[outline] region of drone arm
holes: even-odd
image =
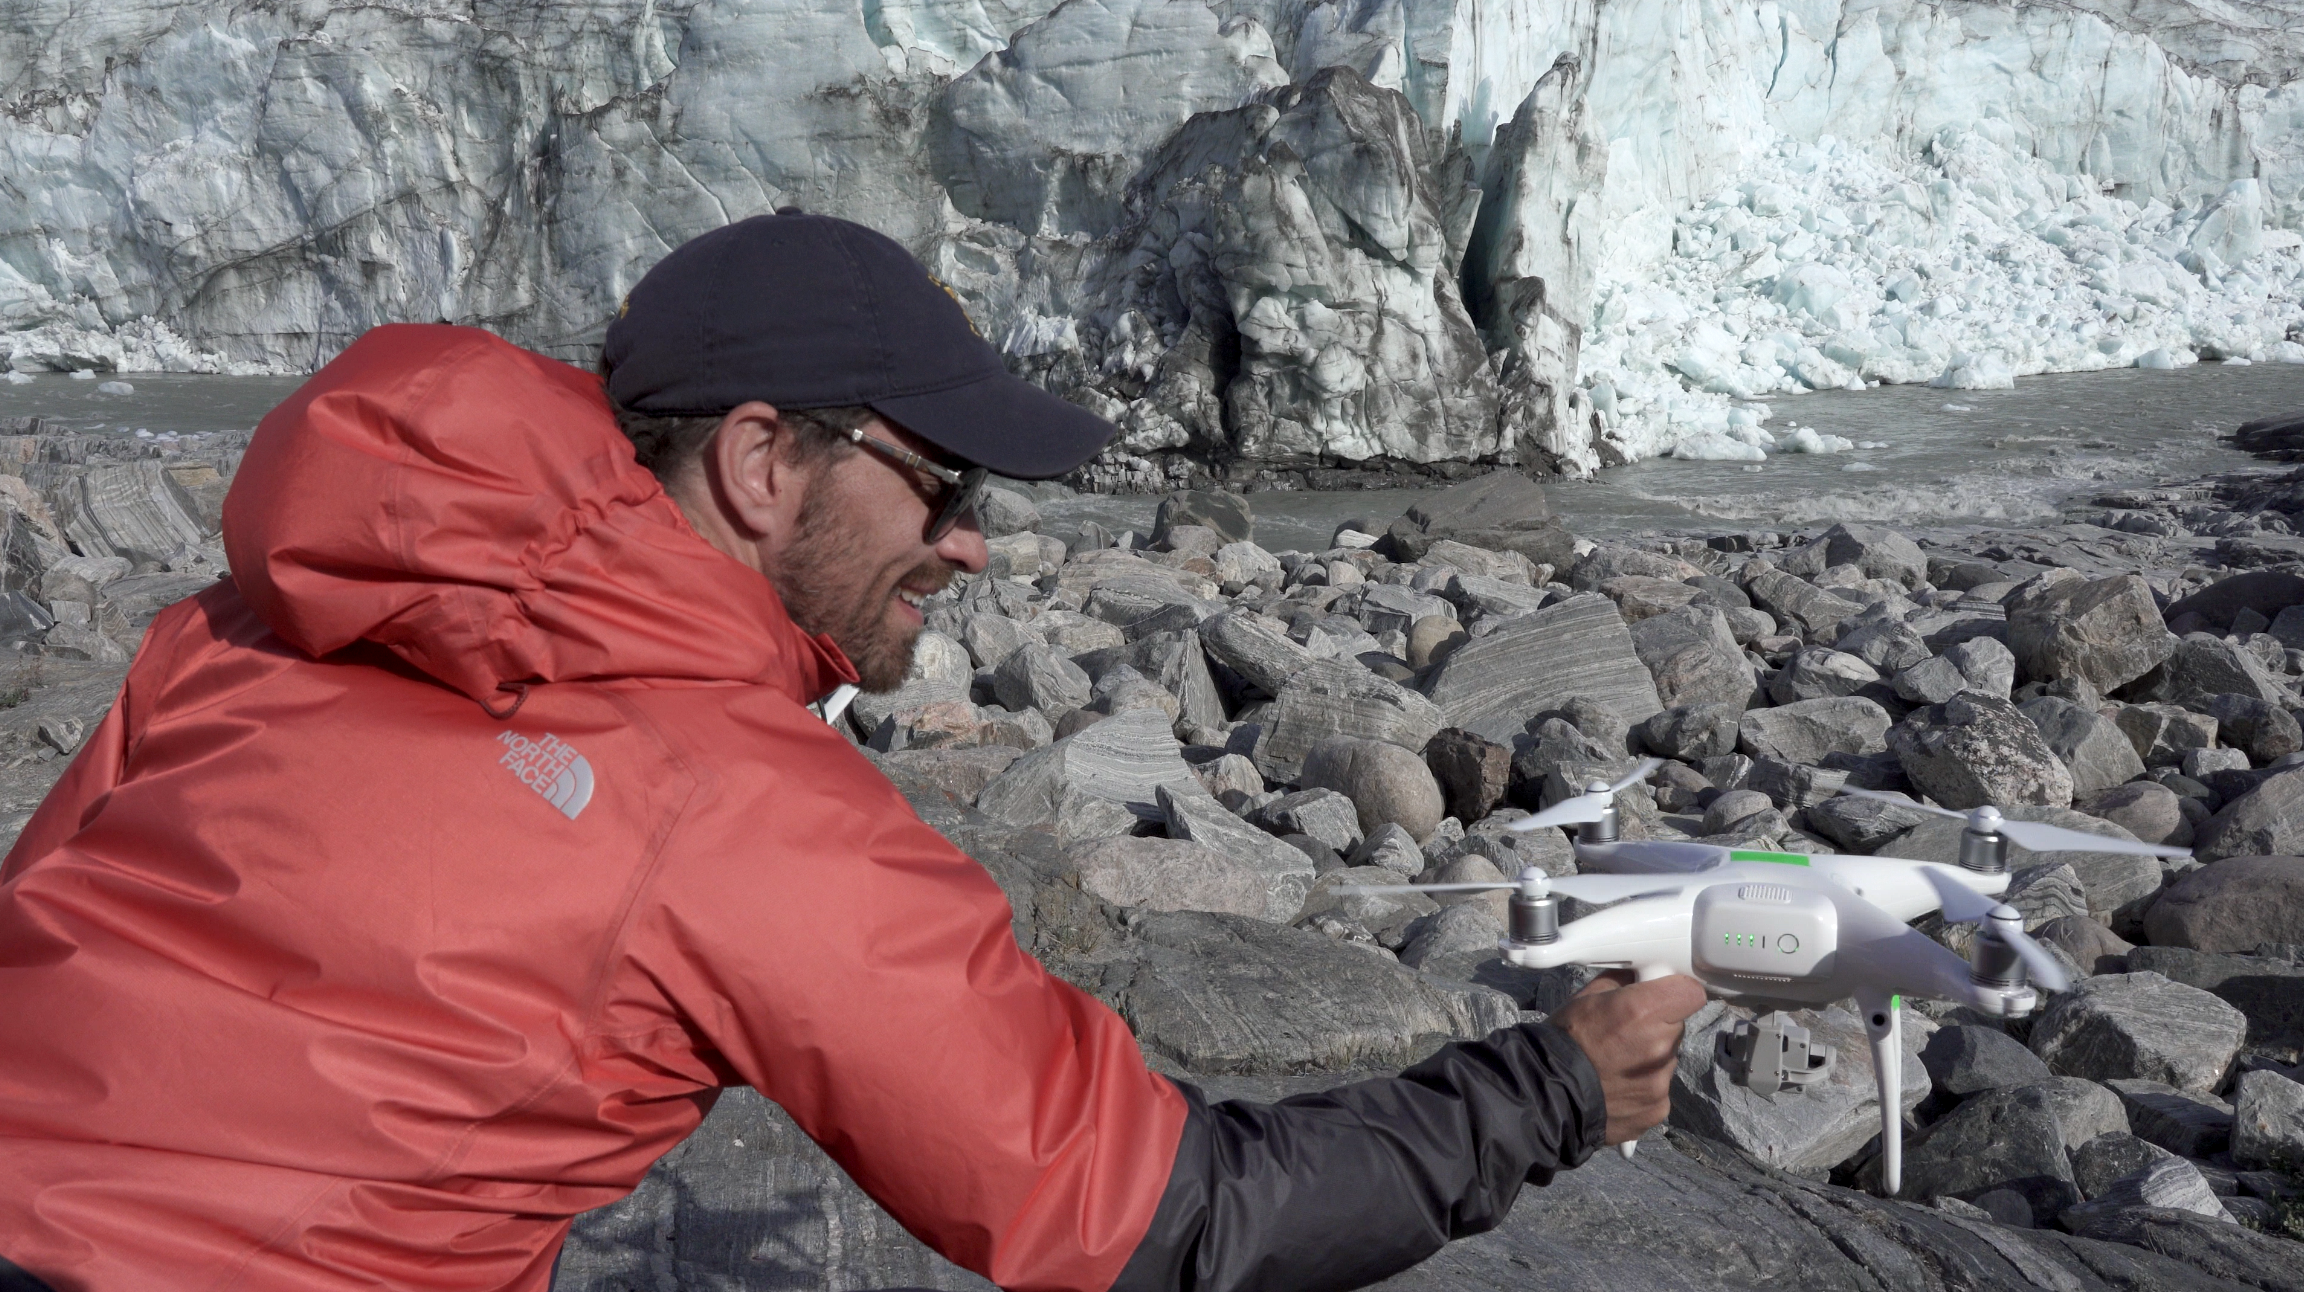
[[[1599,1076],[1573,1039],[1546,1023],[1502,1028],[1483,1041],[1450,1045],[1402,1074],[1266,1104],[1243,1101],[1207,1102],[1196,1088],[1178,1083],[1189,1110],[1170,1176],[1148,1230],[1113,1287],[1118,1292],[1187,1287],[1223,1292],[1279,1286],[1358,1288],[1418,1263],[1451,1239],[1485,1231],[1503,1220],[1524,1182],[1549,1183],[1554,1172],[1580,1165],[1603,1144],[1607,1118]]]
[[[1557,941],[1541,945],[1507,944],[1506,959],[1521,967],[1542,968],[1574,963],[1605,967],[1630,967],[1643,979],[1690,972],[1689,917],[1690,899],[1685,893],[1623,902],[1562,925]]]

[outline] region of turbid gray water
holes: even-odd
[[[2024,378],[2010,391],[1948,391],[1910,385],[1773,400],[1775,434],[1801,426],[1875,447],[1830,454],[1777,454],[1760,464],[1657,459],[1605,470],[1593,481],[1558,481],[1549,488],[1555,506],[1578,533],[1603,534],[1630,530],[1783,528],[1850,520],[1916,525],[2041,522],[2076,498],[2122,486],[2175,482],[2262,465],[2219,439],[2250,418],[2304,413],[2304,365],[2204,365],[2171,371],[2133,369]],[[252,426],[300,383],[298,378],[130,374],[131,394],[108,393],[103,382],[45,375],[21,384],[0,383],[0,417],[40,415],[55,429],[181,435]],[[1274,549],[1323,547],[1338,523],[1358,517],[1386,524],[1426,491],[1377,490],[1330,493],[1264,492],[1254,496],[1259,541]],[[1148,528],[1156,501],[1140,495],[1044,498],[1042,512],[1055,520],[1093,519],[1113,529]]]

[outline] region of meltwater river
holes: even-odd
[[[1846,520],[1913,525],[2050,523],[2071,498],[2125,486],[2179,482],[2225,471],[2269,468],[2219,440],[2242,422],[2265,416],[2304,416],[2304,365],[2204,365],[2169,371],[2133,369],[2024,378],[2010,391],[1952,391],[1907,385],[1774,399],[1769,429],[1779,435],[1796,425],[1882,447],[1825,455],[1780,454],[1761,464],[1659,459],[1602,471],[1596,480],[1552,482],[1547,492],[1573,531],[1586,535],[1652,529],[1700,531],[1788,528]],[[300,378],[128,374],[131,394],[105,393],[101,382],[56,375],[0,385],[0,416],[40,415],[57,429],[165,436],[250,427],[300,383]],[[1387,524],[1425,491],[1254,494],[1259,543],[1275,550],[1323,548],[1337,523],[1360,516]],[[1113,529],[1148,528],[1155,502],[1149,497],[1079,496],[1041,502],[1050,519],[1093,519]]]

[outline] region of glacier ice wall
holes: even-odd
[[[866,221],[906,242],[957,288],[1020,370],[1120,421],[1127,432],[1104,478],[1149,484],[1174,454],[1222,465],[1510,459],[1570,471],[1661,452],[1714,457],[1772,450],[1762,398],[1859,381],[1997,382],[2035,371],[2210,357],[2296,358],[2298,239],[2304,220],[2304,12],[2264,0],[1774,0],[278,0],[16,0],[0,33],[0,359],[20,369],[303,369],[379,321],[453,319],[582,361],[622,292],[665,250],[699,231],[789,202]]]

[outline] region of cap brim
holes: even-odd
[[[995,473],[1019,480],[1049,479],[1066,474],[1092,458],[1118,432],[1113,423],[1004,371],[979,380],[935,392],[869,400],[870,407],[930,442]]]

